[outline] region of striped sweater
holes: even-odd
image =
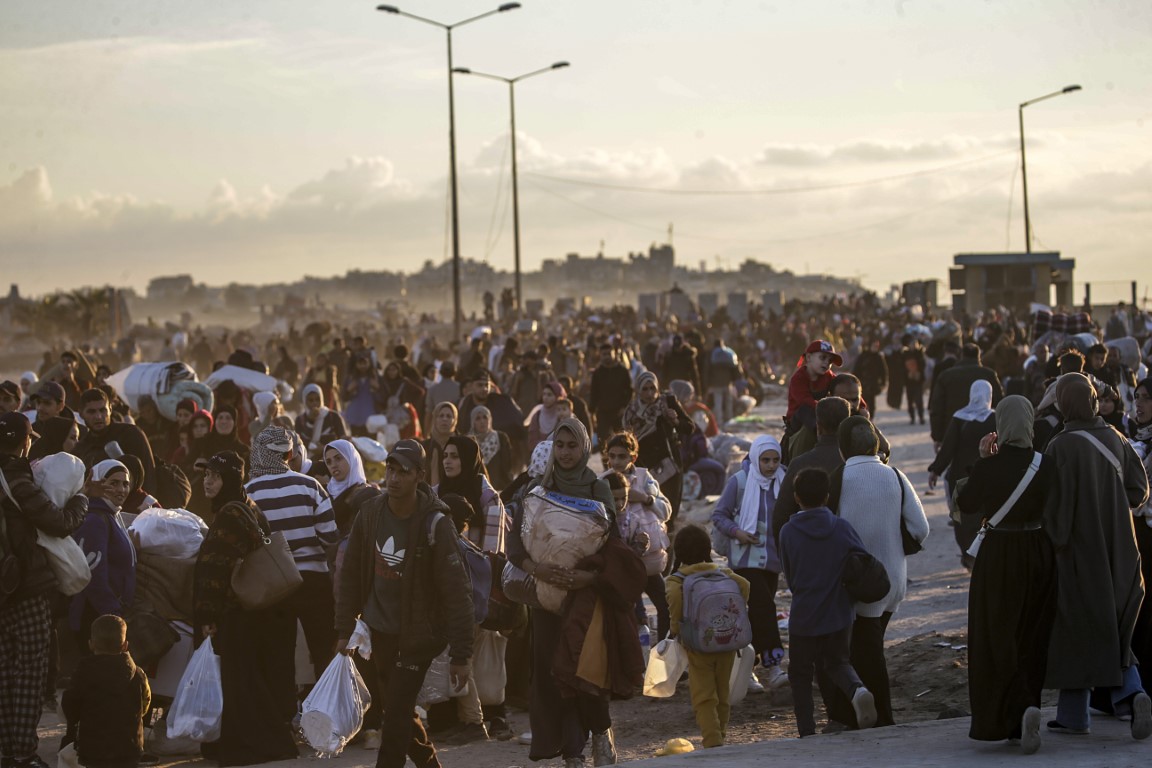
[[[292,551],[299,570],[303,572],[329,572],[326,550],[336,547],[339,537],[330,498],[321,485],[313,477],[290,471],[285,473],[264,475],[249,481],[245,487],[248,494],[264,514],[273,530],[283,533]]]

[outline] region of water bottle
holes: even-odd
[[[642,624],[639,628],[639,641],[643,657],[646,665],[648,660],[650,652],[652,639],[652,633],[647,625]]]

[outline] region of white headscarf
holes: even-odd
[[[103,481],[112,473],[118,471],[124,471],[130,482],[131,478],[131,473],[124,464],[117,460],[113,459],[107,459],[94,464],[91,470],[91,476],[93,481]]]
[[[346,478],[342,481],[338,481],[333,477],[328,481],[327,490],[331,498],[335,499],[348,488],[367,483],[362,459],[355,447],[349,440],[339,439],[326,444],[325,451],[331,448],[341,454],[348,464],[349,470]]]
[[[968,405],[956,411],[954,417],[964,421],[981,422],[993,416],[994,412],[991,406],[993,393],[991,384],[985,380],[977,380],[970,385],[970,399]]]
[[[766,477],[760,473],[759,462],[761,454],[767,450],[772,450],[782,456],[783,452],[779,441],[771,435],[762,435],[755,440],[750,448],[748,478],[737,522],[739,528],[750,534],[756,534],[760,515],[762,493],[769,491],[775,481],[774,493],[778,494],[786,471],[784,465],[780,464],[772,476]]]

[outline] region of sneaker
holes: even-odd
[[[49,694],[44,697],[43,704],[43,711],[50,713],[58,713],[58,701],[55,694]]]
[[[767,674],[767,688],[774,691],[783,687],[789,684],[787,673],[783,670],[781,666],[773,666],[768,669]]]
[[[515,735],[505,718],[493,718],[488,727],[489,736],[493,739],[501,741],[506,741],[511,740]]]
[[[1040,732],[1041,712],[1037,707],[1028,707],[1023,715],[1021,723],[1021,735],[1020,742],[1023,754],[1030,755],[1035,753],[1040,747]]]
[[[1134,739],[1141,740],[1147,739],[1152,733],[1152,700],[1147,693],[1140,692],[1133,698],[1132,708],[1131,734]]]
[[[1086,728],[1080,729],[1067,727],[1054,720],[1047,722],[1047,729],[1049,732],[1066,735],[1086,735],[1090,734],[1090,728]]]
[[[857,718],[858,728],[865,729],[873,727],[877,719],[874,696],[867,688],[861,685],[856,690],[851,699],[851,703]]]
[[[50,768],[50,766],[36,754],[30,757],[22,759],[13,759],[10,765],[14,768]]]
[[[362,741],[361,745],[364,750],[379,750],[381,746],[381,731],[377,729],[367,729],[362,732]]]
[[[614,742],[614,735],[612,729],[608,728],[605,732],[592,734],[592,744],[593,766],[612,765],[617,764],[617,754]]]
[[[756,676],[754,672],[749,672],[749,679],[747,687],[747,694],[760,694],[766,692],[764,687]]]
[[[521,734],[517,737],[517,742],[522,745],[530,746],[532,743],[532,731],[528,731]]]
[[[481,741],[489,741],[489,736],[487,731],[482,723],[468,723],[454,732],[449,736],[438,740],[442,743],[448,745],[463,745]]]
[[[137,766],[155,766],[160,764],[160,758],[155,754],[146,751],[141,753],[137,761]]]

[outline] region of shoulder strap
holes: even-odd
[[[428,538],[429,546],[434,548],[436,540],[436,528],[440,520],[445,517],[444,513],[439,510],[436,510],[428,516]]]
[[[1120,461],[1111,450],[1106,447],[1099,439],[1087,431],[1074,430],[1072,431],[1066,431],[1062,434],[1079,435],[1090,442],[1108,461],[1116,472],[1118,477],[1123,479],[1123,466]]]
[[[992,528],[999,524],[1019,499],[1030,484],[1037,472],[1041,463],[1042,457],[1039,452],[1034,452],[1032,459],[1024,475],[1010,496],[988,522],[988,526]]]
[[[10,487],[4,473],[0,470],[0,484],[6,497],[11,501],[18,511],[21,511],[21,507],[12,494]]]
[[[901,495],[901,503],[900,507],[902,515],[902,512],[905,500],[905,496],[906,492],[902,474],[900,473],[898,469],[894,467],[890,467],[896,476]]]

